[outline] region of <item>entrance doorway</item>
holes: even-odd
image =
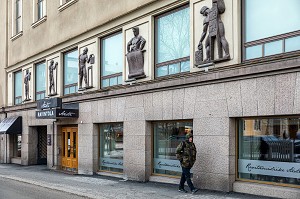
[[[65,170],[69,171],[76,172],[78,168],[78,128],[76,127],[63,127],[62,130],[62,169]]]
[[[38,153],[37,164],[47,164],[47,126],[39,126],[41,127],[37,127],[38,139]]]

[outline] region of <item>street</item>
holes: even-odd
[[[50,189],[39,186],[32,185],[30,184],[8,179],[2,178],[0,178],[0,199],[57,199],[61,198],[68,199],[83,199],[87,197],[78,196],[70,193],[69,193]]]
[[[68,198],[77,199],[81,198],[104,199],[141,199],[169,199],[173,198],[184,199],[194,199],[198,198],[205,199],[261,199],[266,197],[257,196],[237,193],[232,192],[228,193],[215,191],[204,190],[200,190],[195,194],[178,192],[178,185],[161,183],[149,182],[144,183],[116,178],[108,177],[97,175],[88,176],[86,175],[72,175],[59,172],[48,169],[46,166],[37,165],[31,166],[23,166],[11,164],[0,164],[0,199],[34,199],[38,198],[45,199],[55,199]]]

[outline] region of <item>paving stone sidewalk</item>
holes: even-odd
[[[168,184],[151,182],[143,183],[131,181],[127,181],[120,179],[97,175],[90,176],[80,175],[71,175],[47,169],[46,166],[23,166],[11,164],[0,164],[0,177],[27,183],[51,189],[58,190],[94,199],[111,199],[109,198],[118,199],[160,199],[177,198],[183,199],[188,198],[195,199],[193,198],[210,199],[236,199],[240,198],[247,199],[259,199],[263,198],[268,199],[265,197],[258,196],[236,193],[228,193],[205,190],[201,190],[193,195],[190,193],[179,193],[177,190],[177,185]]]

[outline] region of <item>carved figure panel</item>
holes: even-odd
[[[195,65],[199,65],[211,62],[216,62],[225,61],[230,59],[229,48],[228,42],[225,37],[225,28],[220,16],[222,14],[225,12],[225,7],[224,0],[212,0],[212,7],[208,8],[207,6],[203,6],[200,10],[200,14],[204,17],[203,22],[203,28],[202,32],[198,46],[198,50],[195,53]],[[205,39],[205,45],[204,45],[206,56],[205,61],[203,58],[203,42]],[[218,58],[215,58],[214,49],[215,43],[217,48],[218,54]],[[223,52],[225,53],[223,56]]]
[[[24,101],[28,101],[31,100],[30,91],[30,87],[31,73],[29,69],[27,69],[25,70],[24,83],[25,97]]]
[[[145,78],[146,76],[144,70],[144,55],[143,53],[145,52],[144,48],[146,41],[140,34],[139,36],[139,28],[137,27],[133,27],[132,29],[134,37],[127,43],[127,55],[126,53],[129,70],[128,79],[136,79]]]
[[[92,66],[95,62],[95,55],[93,54],[88,55],[88,49],[86,46],[83,50],[83,51],[79,56],[78,61],[79,59],[79,89],[77,90],[81,91],[87,89],[92,88],[92,75],[93,77],[92,70]],[[84,88],[82,85],[84,79]],[[86,65],[89,64],[89,66]]]
[[[52,96],[57,94],[56,86],[57,72],[56,73],[58,66],[58,62],[56,62],[53,60],[51,60],[48,68],[49,72],[49,96]]]

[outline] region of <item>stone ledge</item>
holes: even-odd
[[[72,0],[62,5],[57,9],[61,12],[64,10],[77,2],[79,1],[77,0]]]

